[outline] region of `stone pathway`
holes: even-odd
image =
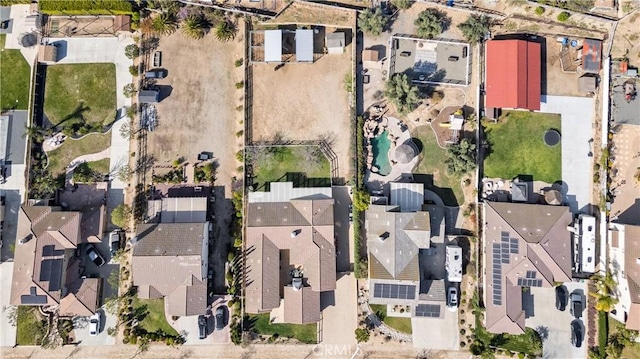
[[[109,147],[101,152],[79,156],[70,162],[66,169],[66,173],[65,182],[66,186],[72,186],[73,184],[72,180],[73,176],[73,172],[76,167],[81,164],[87,162],[92,162],[104,159],[105,158],[109,158],[111,149]]]

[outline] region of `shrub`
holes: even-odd
[[[123,87],[123,95],[128,98],[130,98],[134,96],[137,91],[137,90],[134,84],[132,83],[128,84]]]
[[[233,262],[235,260],[236,256],[234,252],[232,251],[228,253],[227,259],[229,262]]]
[[[237,82],[235,85],[237,90],[238,89],[242,89],[244,86],[244,81],[239,81],[241,82]]]
[[[568,20],[570,16],[570,13],[563,11],[557,16],[557,20],[561,22],[564,22]]]
[[[385,16],[384,16],[380,7],[376,7],[375,11],[370,8],[368,8],[361,12],[358,17],[359,28],[366,34],[371,35],[375,37],[380,35],[383,30],[387,20]]]
[[[138,57],[140,52],[140,51],[139,47],[135,44],[130,44],[125,47],[125,53],[126,57],[130,59],[134,59]]]
[[[138,74],[138,67],[134,65],[130,66],[129,67],[129,71],[131,76],[136,77]]]
[[[128,344],[130,342],[130,338],[126,336],[125,336],[122,341],[124,345],[125,344]]]
[[[355,330],[355,334],[357,342],[359,343],[368,341],[370,337],[370,333],[368,329],[364,328],[358,328]]]
[[[124,0],[96,0],[88,1],[66,0],[40,0],[38,2],[40,11],[46,14],[89,14],[96,15],[101,14],[105,15],[120,14],[127,14],[133,11],[131,2]]]
[[[234,63],[235,67],[241,67],[243,65],[244,61],[242,58],[237,60]]]
[[[466,346],[466,342],[462,341],[461,341],[459,345],[460,345],[460,348],[464,348]]]
[[[465,335],[466,331],[465,329],[460,329],[460,335]]]
[[[543,15],[545,12],[545,8],[542,6],[537,6],[535,10],[535,14],[539,16]]]

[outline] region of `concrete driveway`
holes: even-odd
[[[566,184],[563,190],[564,200],[570,207],[573,213],[578,213],[587,210],[587,206],[592,202],[591,194],[592,178],[592,162],[593,158],[588,156],[592,151],[590,140],[594,135],[592,124],[594,120],[595,103],[593,98],[583,97],[557,96],[542,96],[540,112],[547,113],[557,113],[561,115],[562,153],[562,181]]]
[[[459,344],[458,311],[450,312],[442,302],[441,308],[444,312],[444,319],[434,318],[411,318],[413,338],[413,347],[418,348],[446,350],[459,350]]]
[[[75,342],[80,346],[100,346],[115,345],[115,337],[109,336],[107,333],[107,328],[111,327],[115,328],[117,321],[117,317],[106,312],[105,308],[101,308],[98,312],[101,317],[101,323],[97,336],[91,336],[89,330],[89,317],[73,317]]]
[[[565,311],[559,311],[555,306],[555,292],[554,288],[531,288],[530,292],[532,297],[531,301],[527,300],[527,296],[523,296],[523,305],[530,316],[526,320],[526,326],[537,330],[540,332],[539,328],[543,328],[547,332],[546,339],[543,340],[543,358],[573,358],[575,359],[587,357],[587,337],[585,334],[581,348],[576,348],[571,345],[571,323],[574,319],[570,312],[568,303]],[[583,298],[583,302],[586,308],[587,287],[586,283],[568,282],[564,284],[567,289],[569,294],[575,291],[581,292]],[[583,333],[587,333],[589,328],[586,319],[587,311],[584,309],[581,316],[584,329]]]
[[[357,280],[352,272],[347,274],[338,274],[336,286],[336,290],[332,292],[325,292],[321,293],[322,320],[320,324],[320,340],[322,345],[343,345],[347,346],[356,344],[354,332],[357,326]]]
[[[192,316],[180,317],[175,322],[171,322],[169,318],[170,323],[180,334],[184,336],[186,340],[185,345],[201,345],[222,344],[226,344],[230,343],[230,332],[229,330],[230,314],[229,310],[224,301],[217,300],[211,310],[207,310],[207,336],[203,339],[199,338],[198,316]],[[224,308],[225,314],[224,326],[222,330],[215,330],[215,322],[213,314],[220,305]]]

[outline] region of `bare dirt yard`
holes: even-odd
[[[338,174],[347,181],[350,179],[350,130],[348,93],[344,88],[345,75],[351,72],[351,43],[342,55],[325,55],[312,64],[304,64],[288,63],[277,71],[274,64],[253,64],[253,112],[252,117],[253,141],[272,141],[276,135],[282,134],[285,140],[317,140],[322,136],[328,137],[332,149],[338,157]]]
[[[235,154],[241,147],[243,137],[237,138],[236,133],[242,129],[243,111],[237,111],[236,107],[243,104],[243,91],[236,88],[235,84],[243,79],[242,67],[234,67],[234,61],[242,58],[244,42],[242,24],[234,41],[227,43],[220,43],[211,33],[199,40],[186,39],[180,32],[161,38],[157,51],[162,51],[162,67],[168,71],[167,77],[156,82],[161,89],[161,101],[156,106],[158,114],[158,127],[148,134],[148,153],[154,157],[156,165],[166,166],[179,157],[183,157],[187,163],[196,162],[198,153],[205,151],[212,152],[218,164],[216,185],[224,185],[229,196],[230,177],[237,176],[236,170],[240,163],[236,161]]]
[[[638,31],[638,27],[640,27],[640,10],[635,10],[634,12],[628,15],[619,22],[617,26],[612,48],[611,54],[613,58],[619,58],[627,56],[631,65],[636,66],[640,65],[640,34]]]

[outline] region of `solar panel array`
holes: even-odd
[[[376,298],[404,299],[408,299],[412,300],[415,299],[416,291],[416,286],[412,285],[399,285],[391,284],[375,283],[373,296]]]
[[[44,282],[48,282],[49,286],[48,291],[56,291],[60,290],[61,285],[62,275],[63,259],[46,259],[41,262],[40,276],[39,280]]]
[[[427,304],[420,304],[415,307],[415,311],[414,312],[416,317],[439,317],[440,315],[441,306],[439,305]]]
[[[493,305],[502,305],[502,264],[510,264],[510,255],[519,253],[519,243],[517,238],[510,238],[509,232],[503,231],[501,235],[500,243],[493,243],[492,249],[493,259],[492,267],[493,301]]]
[[[36,287],[30,287],[30,295],[21,295],[21,304],[28,305],[43,305],[47,303],[47,297],[44,295],[37,295]]]
[[[542,280],[540,279],[536,279],[537,273],[536,271],[527,271],[526,273],[526,277],[524,278],[518,278],[517,284],[520,286],[531,287],[541,287],[542,285]]]

